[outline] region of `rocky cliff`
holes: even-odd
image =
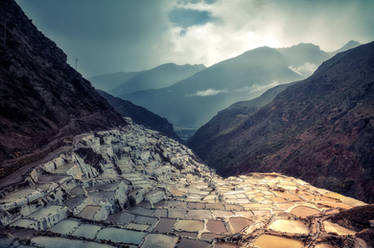
[[[301,178],[321,187],[325,187],[354,196],[370,202],[374,202],[374,121],[374,42],[335,55],[332,59],[323,63],[312,76],[289,87],[275,97],[273,101],[248,117],[242,124],[223,136],[219,142],[211,143],[206,147],[197,149],[198,154],[211,166],[217,169],[220,174],[224,175],[243,174],[254,171],[275,171]]]
[[[72,135],[93,130],[99,130],[116,127],[126,123],[83,77],[66,63],[66,54],[41,33],[37,29],[13,0],[2,0],[0,4],[1,42],[0,51],[0,177],[5,176],[22,166],[38,159],[55,149],[64,145]]]
[[[174,132],[173,125],[169,123],[167,119],[153,113],[142,107],[136,105],[130,102],[113,96],[101,90],[97,90],[99,94],[105,98],[113,107],[117,112],[126,117],[130,117],[134,122],[147,128],[157,131],[166,136],[174,139],[179,140],[178,135]]]

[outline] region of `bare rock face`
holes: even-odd
[[[314,187],[301,180],[275,173],[257,173],[224,179],[198,160],[191,150],[174,140],[135,124],[127,118],[128,125],[123,128],[82,134],[74,137],[71,150],[61,153],[51,160],[41,164],[31,171],[23,183],[3,188],[0,193],[0,243],[8,246],[27,245],[33,247],[53,247],[57,245],[67,247],[120,247],[125,246],[142,247],[326,247],[367,247],[371,244],[370,233],[373,229],[368,219],[372,218],[372,205],[326,190]]]
[[[92,130],[101,130],[126,125],[124,121],[84,78],[66,63],[66,54],[41,33],[24,14],[18,5],[12,0],[5,0],[0,2],[1,43],[0,48],[0,151],[1,177],[7,175],[23,165],[39,159],[49,152],[65,144],[64,138]]]
[[[238,126],[224,127],[229,131],[217,138],[212,135],[204,145],[200,146],[198,141],[193,139],[192,144],[199,156],[203,159],[220,174],[225,176],[249,173],[254,171],[263,172],[270,172],[274,171],[301,178],[319,187],[325,187],[335,191],[347,194],[369,202],[374,202],[374,83],[374,42],[338,54],[331,59],[323,63],[313,75],[307,79],[293,84],[276,96],[273,101],[248,116]]]

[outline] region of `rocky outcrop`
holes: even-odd
[[[0,2],[0,17],[2,41],[0,47],[0,176],[4,177],[24,165],[39,159],[57,148],[67,144],[69,139],[74,135],[92,130],[102,130],[119,126],[125,125],[124,120],[94,89],[88,81],[66,63],[66,56],[62,50],[57,47],[55,43],[44,36],[32,23],[13,0],[5,0]]]
[[[117,112],[126,117],[129,117],[137,124],[145,126],[146,128],[158,131],[162,134],[173,139],[180,140],[173,128],[173,125],[169,123],[167,119],[153,113],[142,107],[136,105],[128,101],[113,96],[101,90],[97,90],[99,94],[105,98],[113,107]]]
[[[244,174],[254,171],[275,171],[302,178],[320,187],[326,187],[335,191],[351,195],[370,202],[374,202],[374,172],[373,168],[374,160],[374,110],[374,90],[373,86],[374,78],[374,42],[335,55],[332,59],[323,63],[312,76],[289,87],[275,97],[273,101],[248,117],[242,124],[223,136],[219,142],[213,143],[197,152],[209,165],[215,168],[222,175]]]

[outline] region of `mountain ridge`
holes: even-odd
[[[140,72],[117,72],[113,73],[110,73],[98,75],[91,77],[88,78],[88,79],[96,89],[107,91],[113,90],[114,89],[120,85],[126,82],[132,78]]]
[[[190,64],[178,65],[174,63],[166,63],[153,68],[148,70],[142,71],[138,73],[133,77],[113,89],[109,92],[116,96],[119,96],[125,94],[129,94],[133,92],[151,89],[155,89],[167,87],[179,81],[189,77],[205,68],[205,66],[201,64],[191,65]]]
[[[129,117],[137,124],[145,126],[146,128],[158,131],[162,134],[170,138],[180,141],[179,137],[175,132],[172,125],[168,121],[167,119],[157,115],[153,113],[142,107],[136,105],[130,102],[113,96],[106,92],[101,90],[97,90],[100,95],[104,97],[113,108],[119,113],[124,116]]]
[[[312,76],[288,87],[274,98],[272,102],[258,110],[237,128],[221,138],[221,143],[212,144],[201,152],[196,152],[221,174],[228,175],[253,171],[277,171],[302,178],[320,187],[325,187],[373,202],[373,191],[363,190],[372,188],[373,171],[369,166],[373,159],[371,153],[374,146],[370,143],[373,133],[373,101],[373,73],[374,42],[337,54],[331,59],[324,62]]]

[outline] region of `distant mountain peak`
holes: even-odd
[[[362,44],[360,43],[359,42],[354,40],[351,40],[346,43],[339,49],[334,52],[334,54],[348,50],[356,47]]]
[[[353,40],[351,40],[347,42],[344,46],[354,46],[352,45],[356,46],[360,45],[360,42]]]

